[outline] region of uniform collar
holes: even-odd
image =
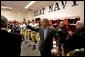
[[[7,28],[1,28],[1,30],[9,31],[8,30]]]

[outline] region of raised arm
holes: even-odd
[[[34,31],[39,32],[39,28],[34,28],[29,25],[25,26],[29,29],[33,30]]]

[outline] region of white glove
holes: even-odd
[[[68,34],[72,36],[73,34],[73,32],[72,31],[68,31]]]
[[[58,31],[62,31],[61,27],[60,29],[59,27]]]
[[[8,32],[11,32],[11,29],[9,29]]]
[[[57,56],[58,51],[58,47],[54,48],[51,50],[52,55]]]

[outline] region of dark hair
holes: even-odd
[[[32,21],[35,21],[33,18]]]
[[[3,16],[1,16],[1,27],[7,28],[7,23],[8,21],[6,20],[8,19]]]

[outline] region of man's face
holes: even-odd
[[[47,24],[43,19],[41,22],[41,24],[44,28]]]
[[[63,22],[60,22],[60,27],[63,27],[64,26]]]

